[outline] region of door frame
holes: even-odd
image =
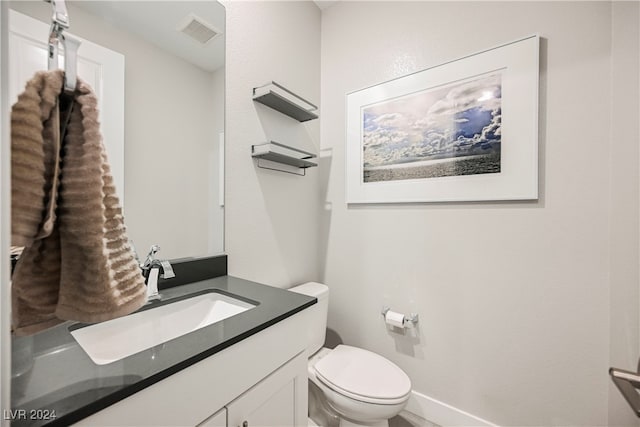
[[[2,415],[0,419],[0,426],[9,427],[9,421],[4,418],[4,411],[10,409],[11,385],[11,312],[10,283],[10,163],[8,87],[8,2],[0,1],[0,154],[0,407]]]

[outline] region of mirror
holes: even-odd
[[[100,102],[101,129],[124,213],[129,236],[142,258],[153,243],[161,246],[160,257],[166,259],[202,256],[222,253],[224,238],[224,85],[225,8],[217,1],[204,1],[66,1],[71,26],[67,32],[83,39],[79,50],[78,75],[93,86]],[[35,71],[46,69],[46,46],[51,18],[51,5],[40,1],[11,1],[10,6],[10,56],[11,104]]]

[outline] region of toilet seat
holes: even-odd
[[[339,345],[316,363],[314,367],[317,379],[334,391],[348,397],[362,402],[383,405],[393,405],[405,402],[411,390],[411,383],[409,377],[395,364],[378,354],[359,348],[343,345]]]

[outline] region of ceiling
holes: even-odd
[[[328,8],[338,2],[340,0],[314,0],[314,1],[318,7],[322,10],[324,10]]]
[[[135,34],[149,42],[207,71],[213,71],[224,66],[225,28],[225,8],[216,1],[142,1],[129,0],[125,1],[71,1],[67,2],[97,16],[117,27]],[[184,23],[189,14],[193,14],[210,24],[222,34],[203,45],[175,29]]]

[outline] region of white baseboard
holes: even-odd
[[[471,427],[498,427],[497,425],[481,418],[475,416],[464,411],[415,391],[413,391],[405,409],[406,410],[422,417],[431,422],[444,427],[460,427],[464,426]]]

